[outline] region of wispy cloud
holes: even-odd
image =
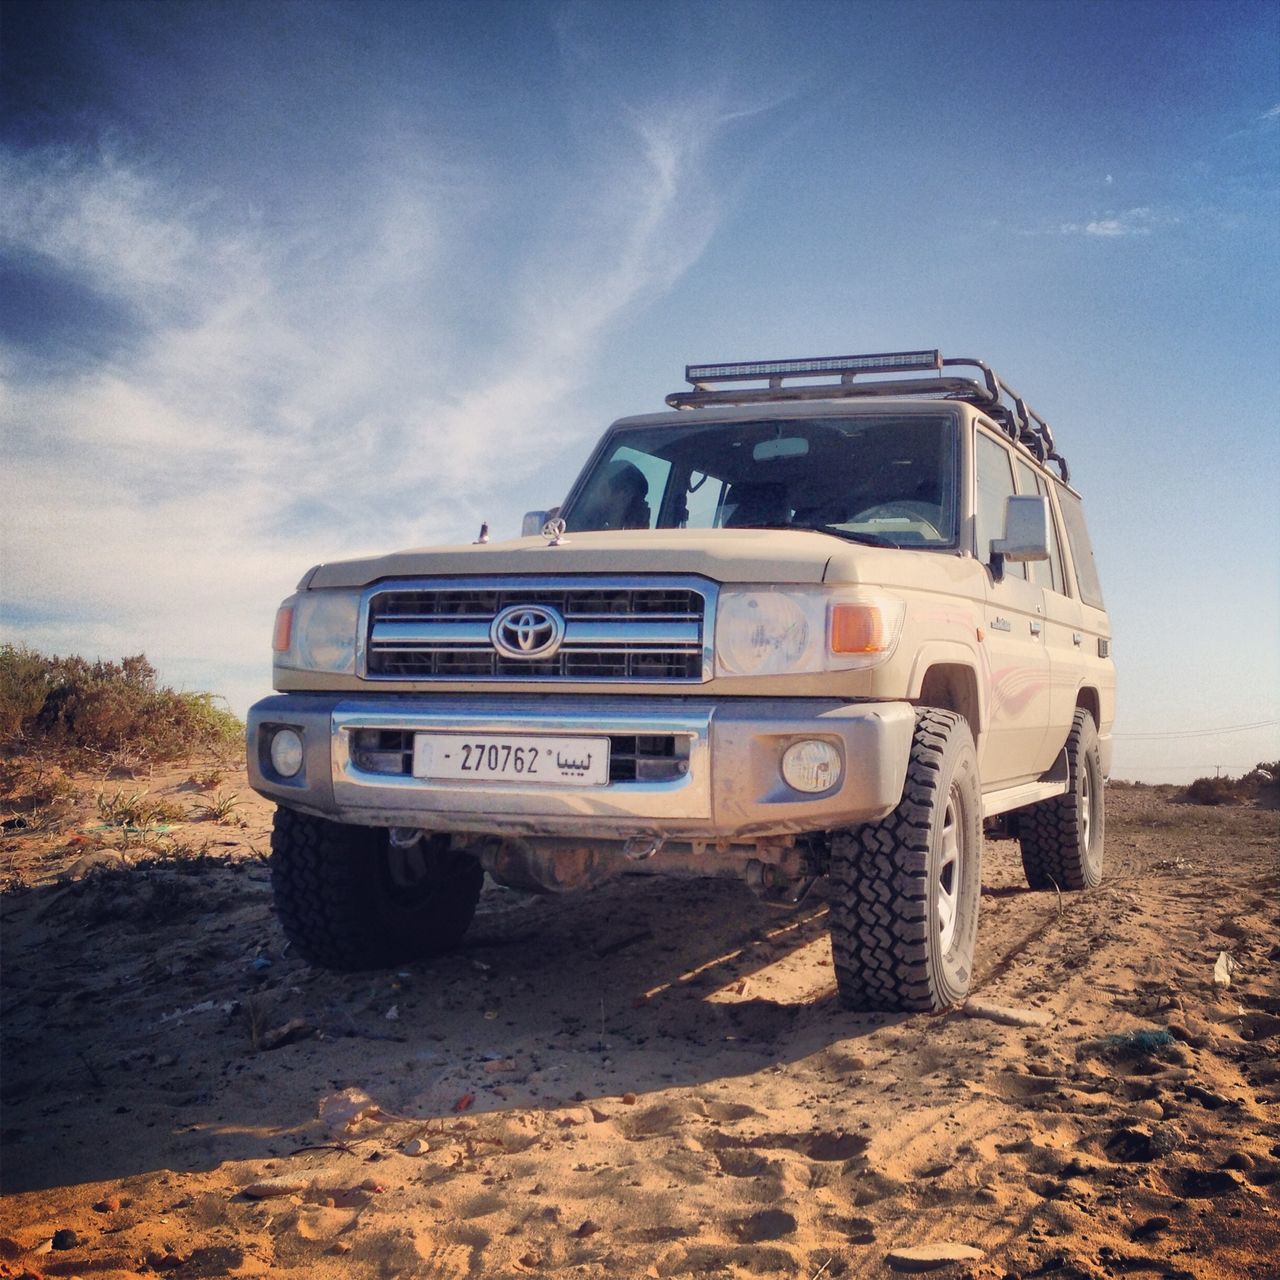
[[[601,119],[610,144],[565,164],[559,201],[522,226],[508,296],[495,299],[490,318],[457,312],[479,247],[466,223],[478,192],[439,185],[429,163],[409,154],[306,226],[273,227],[220,191],[201,189],[118,148],[0,151],[0,252],[13,272],[94,294],[128,310],[133,332],[101,356],[55,359],[59,335],[0,345],[0,420],[9,475],[2,536],[6,633],[39,645],[117,653],[145,648],[167,671],[192,660],[228,669],[266,661],[264,638],[274,604],[310,562],[400,544],[471,536],[480,502],[537,465],[551,441],[563,447],[562,409],[595,347],[628,312],[670,288],[704,251],[720,212],[706,173],[726,115],[723,101],[703,97]],[[39,623],[18,606],[41,604]]]
[[[1167,225],[1177,220],[1169,216],[1158,214],[1149,207],[1139,207],[1121,211],[1109,211],[1081,222],[1066,222],[1059,224],[1057,231],[1063,235],[1078,235],[1107,239],[1150,236],[1160,225]]]

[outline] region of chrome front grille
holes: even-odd
[[[516,579],[500,581],[404,583],[374,589],[368,596],[363,670],[369,678],[454,680],[699,681],[706,677],[704,640],[709,590],[689,582],[656,581],[650,584]],[[529,659],[500,652],[493,639],[494,622],[504,610],[525,605],[555,612],[563,622],[563,637],[557,650],[542,658]]]

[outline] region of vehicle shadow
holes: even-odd
[[[362,1113],[430,1124],[496,1112],[544,1111],[745,1077],[858,1039],[898,1018],[850,1013],[839,1008],[821,899],[781,912],[758,902],[738,882],[627,879],[585,894],[481,913],[460,951],[389,972],[341,974],[314,969],[290,953],[271,912],[263,867],[229,863],[101,871],[74,885],[29,890],[3,899],[3,1061],[0,1188],[7,1194],[156,1173],[206,1171],[226,1162],[284,1157],[303,1147],[346,1141],[352,1116]]]

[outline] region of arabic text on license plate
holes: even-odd
[[[609,778],[609,738],[582,738],[422,732],[415,734],[413,772],[415,777],[436,780],[489,780],[576,786],[605,785]]]

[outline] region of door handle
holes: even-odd
[[[1040,622],[1036,621],[1030,621],[1030,630],[1032,635],[1040,636],[1042,630],[1042,626]]]

